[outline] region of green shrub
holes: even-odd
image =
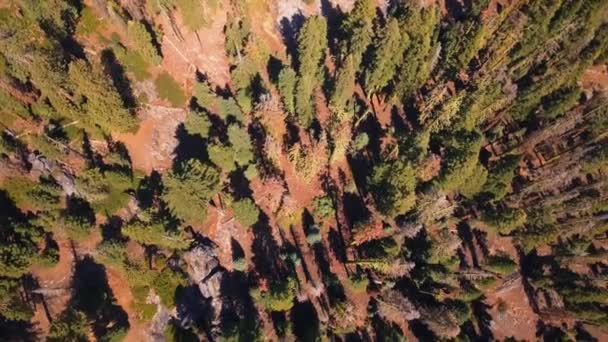
[[[209,131],[212,125],[210,121],[205,112],[190,111],[184,123],[185,128],[188,132],[188,133],[193,135],[197,134],[204,138],[207,138],[209,134]]]
[[[212,166],[204,164],[195,159],[191,159],[184,162],[175,170],[173,170],[163,176],[164,190],[162,197],[167,204],[172,214],[187,222],[201,222],[205,220],[208,201],[220,190],[220,175],[216,168]]]
[[[256,204],[249,198],[245,198],[237,201],[234,201],[232,205],[234,215],[238,222],[244,226],[249,227],[255,224],[259,220],[260,211]]]
[[[219,167],[224,173],[228,173],[234,170],[236,167],[233,150],[228,146],[211,143],[208,147],[208,151],[209,159],[212,163]]]
[[[322,235],[318,227],[319,226],[313,225],[307,229],[306,235],[306,239],[308,243],[312,246],[318,244],[322,242]]]
[[[316,197],[313,201],[313,214],[321,219],[326,219],[330,218],[335,215],[335,211],[334,206],[332,199],[328,196],[322,196]]]
[[[50,327],[49,333],[47,337],[47,341],[52,342],[59,342],[68,341],[83,342],[88,341],[89,330],[86,317],[84,313],[68,308],[66,312],[62,314],[60,318],[53,321]]]
[[[150,78],[151,76],[148,70],[149,70],[150,64],[146,60],[139,52],[132,50],[127,49],[121,45],[117,45],[113,50],[117,58],[125,68],[129,72],[133,74],[136,80],[143,81]]]
[[[487,257],[485,263],[485,268],[493,272],[498,273],[503,275],[507,275],[513,273],[517,268],[517,264],[507,255],[502,254],[500,255],[495,255]]]
[[[97,32],[99,28],[101,23],[94,12],[91,8],[87,6],[82,9],[79,20],[77,28],[77,33],[87,36]]]
[[[157,78],[155,82],[156,89],[158,93],[159,97],[169,101],[170,104],[175,107],[180,107],[184,105],[187,99],[186,96],[178,83],[166,72],[162,72]]]
[[[353,274],[348,277],[348,283],[351,290],[355,292],[365,292],[369,283],[367,276],[364,274],[355,273],[357,274]]]
[[[240,257],[233,261],[233,268],[238,271],[243,272],[245,272],[246,271],[248,266],[247,264],[247,260],[244,257]]]
[[[145,59],[149,63],[153,65],[157,65],[161,63],[162,59],[155,46],[153,38],[146,28],[145,25],[140,22],[136,21],[128,21],[128,33],[129,39],[133,42],[134,46],[134,50],[138,51]]]
[[[484,215],[483,220],[493,229],[499,233],[504,234],[508,234],[515,230],[520,228],[526,223],[527,219],[527,214],[523,209],[519,209],[508,208],[500,212],[493,209]]]
[[[281,283],[272,284],[268,292],[261,292],[257,289],[250,290],[251,296],[262,304],[269,311],[288,311],[293,307],[294,303],[295,280],[291,278]]]
[[[143,285],[139,285],[131,288],[133,296],[133,307],[137,314],[139,319],[145,322],[149,321],[153,318],[157,311],[157,305],[155,304],[147,303],[147,298],[151,289],[147,286]]]
[[[171,308],[175,306],[175,297],[178,287],[184,286],[186,282],[184,275],[179,272],[175,272],[168,268],[165,268],[152,279],[151,285],[154,289],[156,293],[161,299],[162,302],[166,307]]]
[[[369,136],[364,132],[358,134],[355,138],[353,143],[353,147],[355,151],[361,151],[366,148],[369,143]]]

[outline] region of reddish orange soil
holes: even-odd
[[[45,295],[44,297],[51,319],[55,319],[62,313],[71,297],[70,292],[73,268],[74,257],[70,241],[64,236],[54,236],[59,246],[59,260],[57,264],[52,267],[46,268],[39,265],[34,265],[30,270],[33,277],[38,281],[40,288],[51,289],[62,289],[66,291],[57,295]],[[49,330],[50,322],[47,316],[43,305],[37,304],[32,322],[38,328],[41,337],[47,336]]]
[[[130,327],[123,341],[128,342],[138,342],[147,340],[146,325],[142,323],[138,320],[137,316],[132,307],[133,297],[128,283],[121,272],[111,267],[106,267],[106,272],[108,280],[108,283],[116,300],[116,303],[127,313]]]
[[[180,13],[174,13],[176,26],[180,28],[180,32],[175,32],[167,15],[161,13],[157,19],[164,31],[162,45],[163,61],[162,66],[164,70],[168,70],[171,74],[185,89],[189,90],[195,81],[194,74],[197,69],[208,76],[209,82],[224,88],[230,83],[229,63],[226,56],[224,44],[225,40],[223,30],[227,20],[228,1],[219,1],[220,5],[212,16],[213,20],[209,26],[192,33],[182,23]]]
[[[126,146],[129,152],[134,168],[150,173],[152,170],[163,171],[171,167],[173,159],[173,154],[178,142],[175,135],[178,125],[185,120],[186,113],[184,109],[155,106],[150,106],[142,110],[141,115],[142,120],[139,129],[135,134],[131,133],[113,134],[114,139],[123,142]]]
[[[322,126],[324,126],[330,118],[331,114],[329,109],[327,105],[327,101],[323,93],[320,89],[317,89],[314,94],[314,100],[316,111],[316,116]]]
[[[608,65],[599,65],[593,66],[586,70],[582,75],[580,83],[582,88],[586,91],[593,91],[602,92],[608,94]]]
[[[511,282],[511,285],[501,289],[499,284],[498,288],[486,292],[488,296],[486,302],[491,306],[490,313],[493,320],[491,324],[491,328],[495,339],[502,340],[508,337],[512,336],[516,338],[531,341],[536,340],[535,334],[538,317],[533,311],[530,305],[522,283],[521,279],[517,279]],[[503,302],[507,309],[502,312],[499,309],[499,302]]]

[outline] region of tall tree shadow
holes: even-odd
[[[82,311],[92,323],[92,329],[95,336],[99,339],[108,334],[119,329],[129,329],[129,324],[128,317],[125,311],[117,304],[112,290],[109,286],[105,268],[102,264],[96,263],[94,259],[88,255],[76,261],[72,284],[73,289],[72,296],[69,307]]]
[[[222,308],[220,315],[221,327],[224,337],[226,334],[231,335],[237,332],[240,340],[247,341],[251,341],[256,339],[259,322],[258,312],[248,291],[243,291],[243,289],[249,288],[249,280],[246,274],[239,272],[226,272],[223,278],[221,286]]]
[[[137,189],[136,193],[136,197],[138,201],[140,208],[145,209],[152,207],[156,199],[158,199],[161,194],[163,190],[163,186],[161,176],[155,169],[150,174],[144,177],[140,182]]]
[[[235,170],[229,174],[229,178],[232,192],[237,200],[245,198],[251,198],[253,194],[252,189],[251,191],[249,180],[245,177],[244,172],[240,167],[239,169]]]
[[[370,213],[364,203],[358,195],[350,192],[345,192],[342,199],[343,203],[344,213],[346,217],[350,224],[351,230],[357,222],[364,222],[368,220],[370,216]]]
[[[418,319],[407,322],[413,335],[421,341],[435,341],[439,340],[437,336],[429,329],[427,325],[423,323],[423,321]]]
[[[464,245],[468,248],[472,258],[473,266],[480,267],[476,249],[474,245],[474,238],[473,233],[470,226],[466,222],[462,221],[457,225],[458,234]]]
[[[111,216],[105,224],[101,225],[101,229],[102,237],[104,241],[122,242],[126,242],[127,238],[122,235],[121,229],[123,225],[123,221],[121,217],[117,216]]]
[[[174,152],[175,155],[174,160],[174,167],[189,159],[197,159],[201,161],[204,161],[208,160],[206,145],[206,141],[198,134],[192,135],[188,133],[183,124],[181,124],[177,127],[175,135],[178,141],[178,144]]]
[[[128,108],[135,108],[137,104],[129,79],[127,77],[124,69],[117,59],[114,53],[111,49],[104,49],[101,54],[101,62],[107,75],[110,76],[115,87],[118,91],[124,104]]]
[[[290,313],[290,317],[293,324],[293,330],[294,334],[299,341],[308,342],[312,342],[317,341],[320,336],[319,325],[319,321],[315,307],[309,300],[305,302],[296,302]]]
[[[297,35],[305,20],[304,15],[300,12],[293,14],[291,18],[283,17],[280,22],[280,30],[286,47],[288,52],[293,58],[294,61],[298,60],[297,47]]]
[[[208,340],[213,341],[213,327],[214,309],[211,303],[211,299],[203,297],[197,284],[191,284],[184,287],[179,287],[175,295],[177,316],[180,321],[179,325],[186,327],[193,325],[205,333]]]
[[[1,316],[0,317],[0,333],[2,341],[11,341],[32,342],[41,340],[41,336],[39,336],[37,331],[38,329],[33,323],[29,321],[19,320],[9,320]]]
[[[471,305],[473,315],[476,317],[477,324],[480,334],[479,339],[482,341],[489,341],[495,339],[491,329],[492,317],[489,312],[490,306],[483,301],[483,297],[479,299],[472,302]]]
[[[282,282],[286,279],[288,274],[286,266],[280,257],[280,249],[272,234],[272,229],[269,224],[269,220],[265,213],[261,212],[258,222],[253,225],[252,229],[254,234],[254,238],[252,246],[252,250],[254,254],[253,258],[253,262],[260,276],[270,281]]]
[[[339,232],[335,228],[331,227],[329,231],[328,237],[329,243],[330,248],[337,260],[341,262],[341,263],[345,263],[347,260],[346,247],[343,239]]]

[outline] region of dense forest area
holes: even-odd
[[[608,0],[7,0],[0,2],[0,340],[13,341],[436,341],[540,340],[549,341],[606,341],[608,335]]]

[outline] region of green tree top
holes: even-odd
[[[376,15],[374,1],[370,0],[356,0],[352,10],[349,13],[342,25],[342,30],[348,38],[345,41],[342,48],[342,53],[345,55],[352,55],[354,59],[353,62],[358,67],[361,61],[361,57],[371,43],[374,34],[373,27],[373,21]]]
[[[83,118],[88,122],[97,125],[107,132],[115,131],[122,132],[132,131],[136,129],[138,125],[137,119],[125,108],[122,100],[119,94],[107,75],[103,71],[100,65],[96,64],[92,65],[83,60],[77,60],[70,63],[69,70],[69,78],[73,82],[75,90],[80,97],[80,104],[86,116]]]
[[[314,75],[313,77],[318,78],[321,73],[321,66],[327,45],[327,24],[325,18],[318,15],[310,17],[306,20],[299,33],[297,38],[298,50],[299,73],[301,78],[305,75]]]
[[[177,169],[170,172],[163,177],[165,189],[162,197],[173,215],[184,221],[189,223],[202,222],[206,217],[206,213],[208,201],[220,190],[220,175],[217,169],[211,165],[205,164],[195,159],[190,159],[183,162]]]
[[[385,161],[375,166],[368,181],[376,196],[376,204],[379,211],[385,215],[392,216],[405,213],[414,207],[416,199],[415,195],[416,179],[415,169],[406,161],[399,159],[395,161]]]
[[[409,43],[409,38],[406,33],[402,34],[400,31],[399,21],[393,17],[388,22],[382,34],[376,42],[376,49],[373,60],[365,75],[365,84],[367,93],[372,94],[380,90],[387,85],[390,80],[394,77],[396,71],[402,60],[403,54]]]
[[[148,31],[143,23],[136,21],[128,21],[128,34],[129,38],[132,42],[136,50],[140,51],[141,55],[152,65],[157,65],[161,63],[162,59],[157,49],[154,44],[154,40],[152,36]]]

